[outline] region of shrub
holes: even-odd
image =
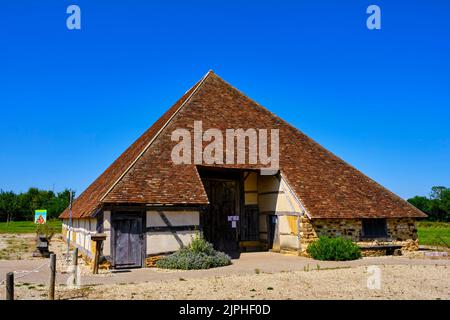
[[[183,248],[172,254],[157,261],[156,264],[157,268],[172,269],[193,270],[206,269],[230,265],[231,261],[230,257],[223,252],[219,252],[213,249],[213,245],[209,243],[197,234],[192,241],[190,246]]]
[[[37,224],[36,227],[36,235],[39,236],[46,236],[44,237],[48,240],[49,244],[51,240],[56,232],[56,229],[52,227],[47,224]]]
[[[221,252],[217,252],[213,255],[207,255],[203,253],[198,253],[191,251],[186,248],[184,248],[164,258],[157,261],[156,264],[157,268],[172,269],[193,270],[206,269],[224,266],[229,265],[231,262],[229,257],[225,254]]]
[[[339,237],[334,238],[324,237],[320,237],[319,239],[311,243],[308,247],[307,251],[311,257],[317,260],[342,261],[359,259],[361,256],[361,251],[359,247],[354,243],[350,240]]]
[[[212,244],[208,242],[202,237],[198,234],[196,234],[192,240],[190,245],[189,248],[192,252],[197,253],[203,253],[207,255],[211,255],[214,253],[214,249]]]

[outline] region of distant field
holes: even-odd
[[[34,233],[36,230],[36,226],[33,221],[13,221],[8,224],[5,222],[0,222],[0,233]],[[60,233],[62,221],[60,220],[51,220],[47,222],[48,225],[54,228]]]
[[[432,222],[422,221],[418,223],[418,230],[419,240],[420,244],[425,245],[436,245],[445,246],[444,242],[450,246],[450,223],[442,222]]]

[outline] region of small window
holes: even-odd
[[[383,238],[387,237],[387,229],[386,220],[384,219],[363,219],[362,222],[362,236],[366,238]]]

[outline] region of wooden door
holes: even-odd
[[[276,240],[276,235],[277,231],[276,226],[277,228],[278,217],[275,215],[267,215],[267,219],[268,243],[268,248],[270,249],[274,249],[274,245],[276,248],[279,245]]]
[[[214,249],[225,252],[234,257],[239,250],[238,240],[239,221],[231,222],[228,217],[236,217],[240,216],[240,202],[238,181],[219,180],[209,179],[205,179],[204,184],[210,204],[204,215],[202,215],[202,226],[205,238],[214,245]]]
[[[260,216],[259,212],[258,205],[246,205],[243,213],[240,219],[240,241],[259,241],[259,222]]]
[[[124,268],[141,267],[143,259],[143,241],[142,216],[135,216],[131,214],[123,215],[118,214],[117,216],[113,218],[114,241],[113,254],[114,264],[115,268]]]

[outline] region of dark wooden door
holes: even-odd
[[[278,219],[279,218],[275,215],[267,215],[267,220],[268,240],[268,248],[271,249],[273,248],[275,238],[276,230],[276,226]]]
[[[259,210],[257,205],[246,205],[243,213],[240,219],[240,241],[259,241]]]
[[[113,255],[115,268],[124,268],[141,267],[143,259],[143,241],[142,216],[135,216],[131,215],[119,215],[113,218],[114,242],[114,253]]]
[[[205,239],[213,244],[215,249],[226,253],[234,257],[239,251],[238,237],[239,227],[239,221],[231,222],[228,217],[233,217],[240,216],[240,204],[239,181],[204,179],[204,184],[210,204],[206,212],[202,216],[202,226]]]

